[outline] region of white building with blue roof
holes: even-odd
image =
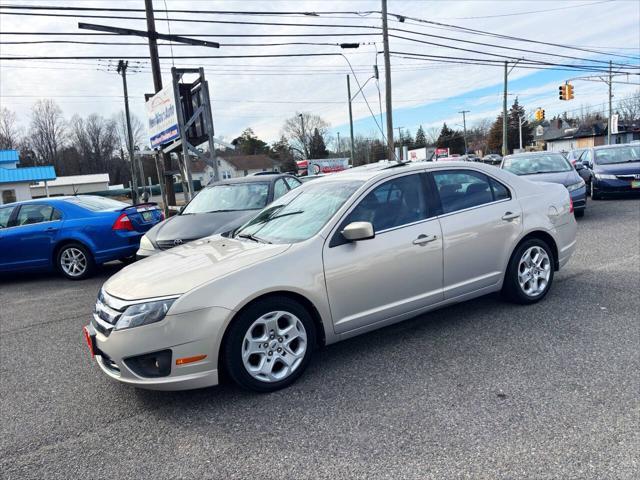
[[[43,181],[46,187],[48,181],[56,179],[56,174],[53,166],[19,167],[19,152],[16,150],[0,150],[0,205],[31,199],[31,192],[30,185],[36,182]]]

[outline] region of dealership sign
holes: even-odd
[[[148,125],[151,147],[154,148],[160,146],[176,139],[180,136],[179,131],[177,113],[173,85],[168,85],[152,97],[146,103]]]

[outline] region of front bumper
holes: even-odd
[[[213,307],[175,315],[169,315],[160,322],[130,329],[105,331],[104,326],[100,326],[95,317],[87,327],[88,334],[94,338],[96,360],[102,371],[112,379],[141,388],[157,390],[185,390],[218,385],[218,355],[224,329],[232,311],[223,308]],[[170,372],[161,376],[147,376],[136,373],[132,360],[138,356],[170,350]],[[202,360],[179,365],[178,359],[200,357],[206,355]]]
[[[640,195],[640,187],[633,188],[632,185],[637,184],[635,180],[609,179],[599,179],[595,176],[592,180],[594,189],[600,193],[607,194],[620,194],[618,195],[631,194]]]

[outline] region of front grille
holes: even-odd
[[[192,241],[194,239],[181,239],[178,241],[183,243],[180,243],[176,244],[176,240],[167,240],[157,241],[156,243],[159,249],[164,250],[166,250],[185,243]]]
[[[640,180],[640,177],[635,175],[636,174],[630,174],[626,175],[616,175],[617,178],[621,180],[631,181],[636,180]]]
[[[119,310],[115,300],[101,290],[96,301],[92,322],[96,330],[108,337],[125,309],[122,306]]]

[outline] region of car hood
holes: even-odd
[[[197,239],[213,235],[219,233],[224,233],[239,227],[256,214],[259,210],[244,210],[240,211],[217,212],[187,215],[176,215],[167,219],[155,226],[147,232],[147,236],[153,243],[171,241],[178,239],[185,241]]]
[[[110,278],[103,287],[108,294],[124,300],[137,300],[156,297],[180,295],[198,286],[239,270],[259,263],[284,252],[289,248],[290,244],[269,244],[259,243],[248,240],[239,240],[215,235],[168,250],[139,261],[125,268]]]
[[[554,183],[561,184],[566,186],[574,184],[580,181],[581,178],[575,170],[572,170],[564,172],[546,173],[527,175],[522,175],[522,177],[534,182],[541,182]]]
[[[640,174],[640,162],[629,162],[627,163],[602,165],[604,164],[596,164],[593,169],[594,173],[610,174],[617,175],[621,175]]]

